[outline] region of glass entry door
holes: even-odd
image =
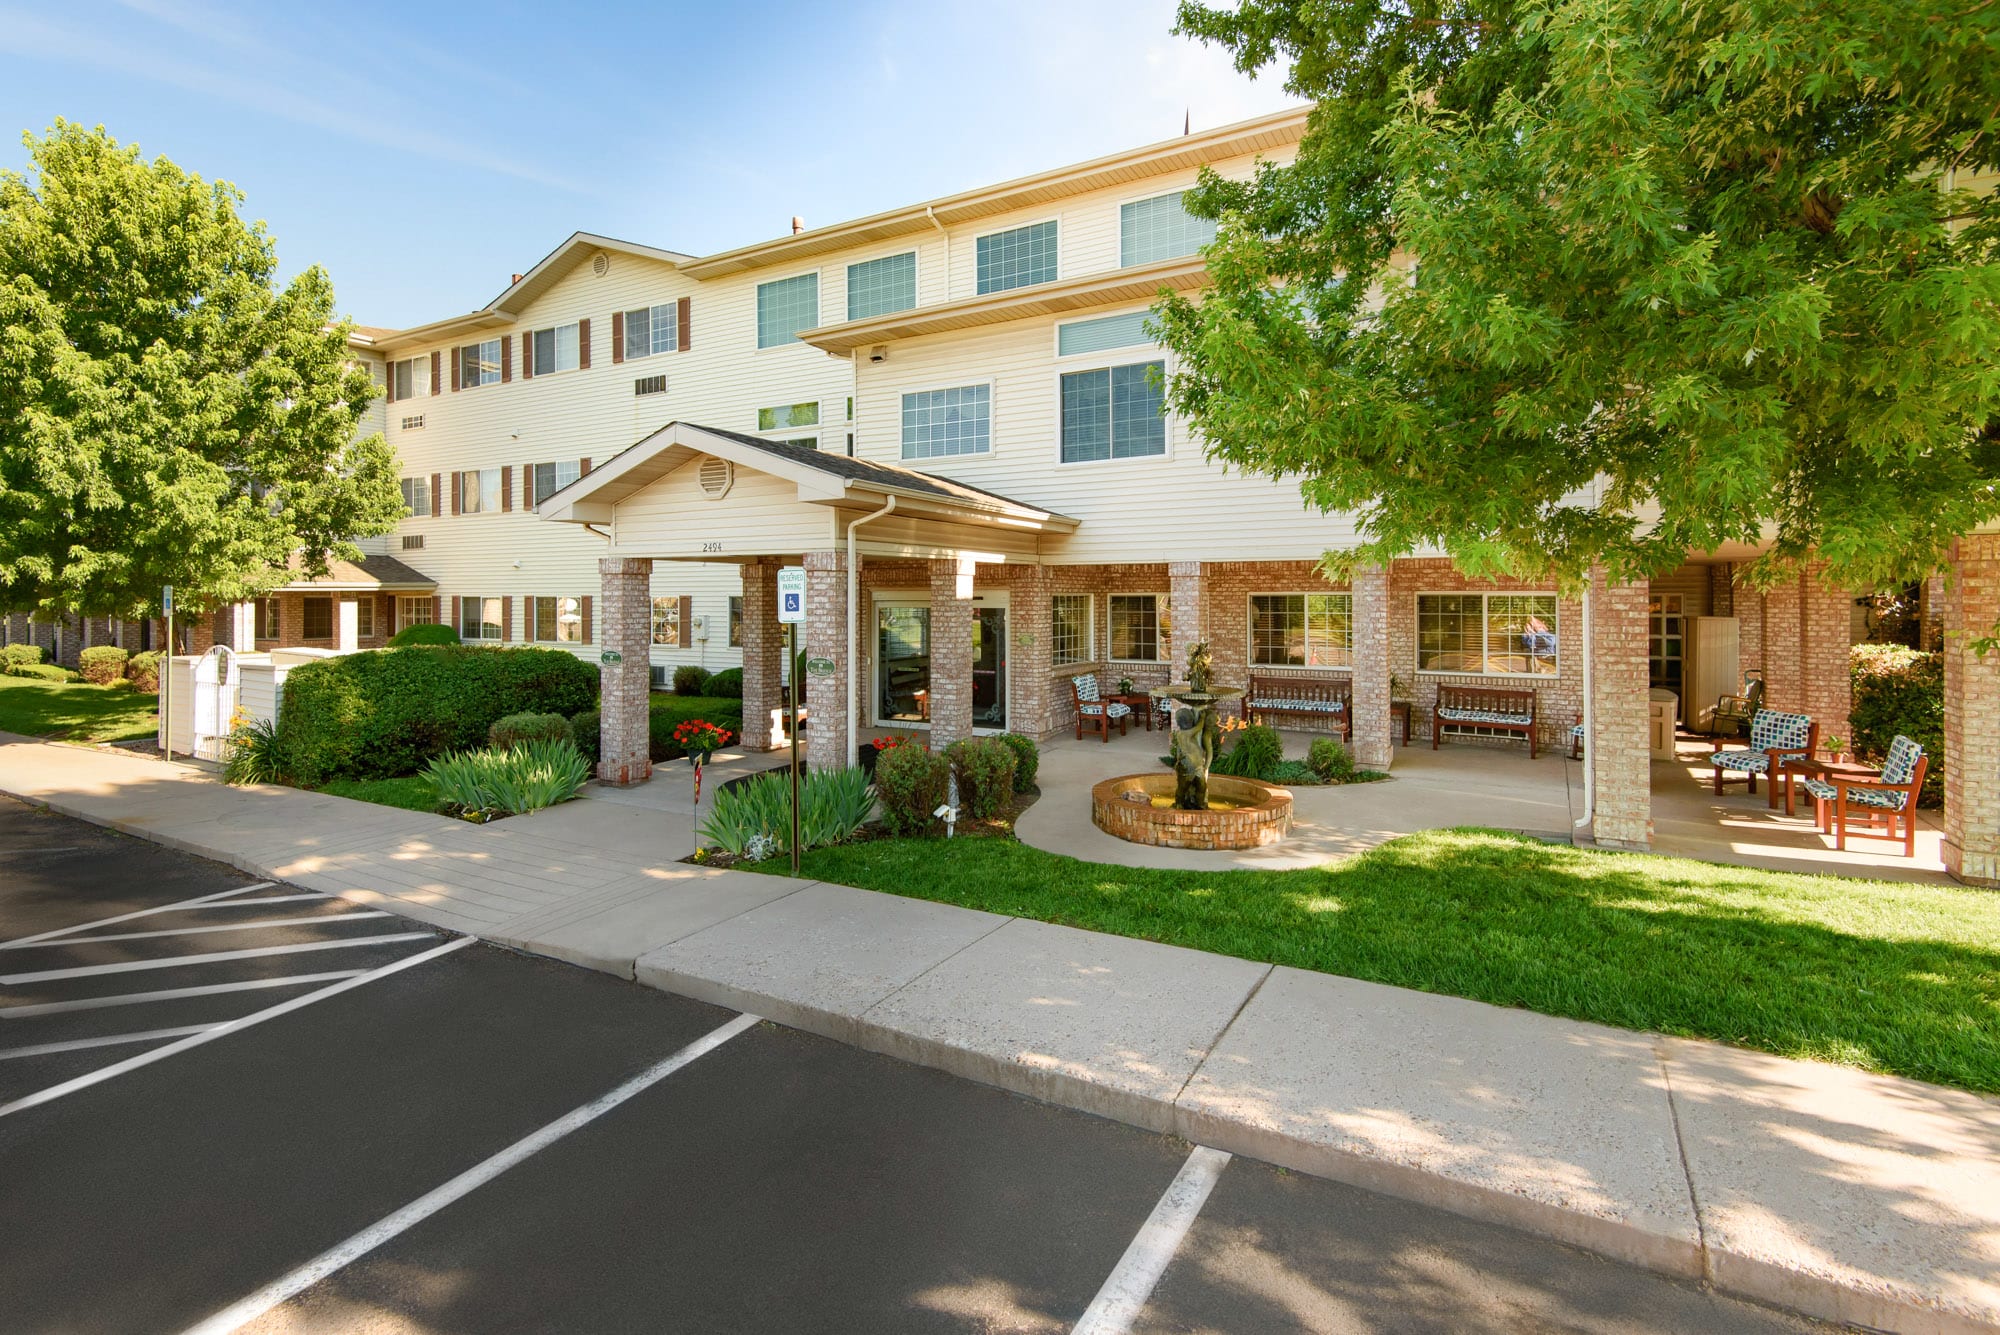
[[[927,603],[881,601],[876,606],[875,722],[884,725],[928,726],[931,716],[931,609]],[[974,604],[972,627],[972,708],[975,729],[1003,731],[1007,726],[1007,642],[1005,605]]]
[[[1003,731],[1007,728],[1007,706],[1006,607],[975,606],[973,623],[973,723],[975,728]]]

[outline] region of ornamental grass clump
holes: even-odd
[[[422,773],[436,793],[440,812],[481,821],[499,816],[526,814],[573,798],[589,777],[589,764],[573,744],[558,740],[530,740],[504,750],[490,749],[459,752],[433,759]]]
[[[239,710],[229,739],[229,748],[224,770],[224,782],[233,785],[264,784],[287,784],[290,780],[291,769],[283,740],[273,720],[249,718]]]
[[[706,842],[753,861],[785,851],[790,845],[791,795],[789,773],[782,767],[720,790],[700,831]],[[858,767],[810,773],[802,778],[799,791],[801,851],[839,843],[851,837],[867,819],[876,799],[865,772]]]

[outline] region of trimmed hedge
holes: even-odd
[[[682,696],[695,696],[702,695],[706,684],[712,674],[706,669],[698,665],[684,664],[675,668],[672,674],[673,692]]]
[[[559,713],[523,713],[504,717],[496,721],[488,731],[488,743],[492,749],[505,750],[525,741],[554,740],[574,742],[574,734],[570,721]]]
[[[159,688],[159,664],[162,656],[159,651],[145,651],[131,656],[126,665],[126,675],[134,690],[143,693],[157,693]]]
[[[391,648],[418,646],[456,645],[461,644],[461,636],[451,626],[435,623],[424,623],[406,627],[392,636],[386,644]]]
[[[1039,763],[1039,745],[1032,739],[1022,734],[1008,732],[998,734],[997,739],[1015,752],[1017,762],[1013,782],[1013,790],[1017,793],[1025,793],[1034,790]]]
[[[946,800],[951,764],[944,754],[932,752],[912,741],[879,752],[873,776],[884,828],[891,834],[906,837],[932,834],[942,825],[933,813]]]
[[[79,669],[84,680],[99,685],[108,685],[123,678],[129,656],[127,650],[116,646],[98,645],[81,649],[79,656]]]
[[[439,754],[484,745],[492,725],[505,716],[523,713],[576,714],[594,702],[600,677],[597,667],[564,650],[525,647],[502,649],[439,645],[353,654],[301,664],[286,678],[279,730],[299,784],[312,787],[334,778],[389,778],[414,773]]]
[[[655,764],[686,757],[686,751],[675,742],[672,735],[674,728],[684,721],[699,718],[730,730],[733,742],[740,740],[742,725],[740,701],[707,696],[685,697],[655,695],[649,709],[649,756]],[[598,709],[592,709],[572,715],[571,721],[576,747],[595,765],[601,754],[601,715]]]
[[[30,644],[10,644],[0,650],[0,658],[6,665],[25,664],[40,664],[43,659],[43,650],[41,646]]]
[[[708,696],[741,699],[743,692],[743,676],[741,668],[730,668],[714,674],[707,680],[704,689]]]
[[[1942,655],[1896,645],[1853,645],[1850,655],[1852,699],[1849,721],[1852,733],[1851,750],[1864,761],[1880,764],[1896,734],[1906,734],[1923,747],[1929,762],[1919,804],[1927,807],[1942,804],[1946,758],[1943,739],[1944,696]]]
[[[960,805],[965,813],[976,819],[992,819],[1010,810],[1019,760],[1013,748],[999,737],[969,737],[953,742],[946,749],[946,756],[958,778]]]
[[[76,675],[67,669],[51,664],[18,662],[7,664],[4,669],[4,675],[16,677],[61,682],[70,682],[76,680]]]

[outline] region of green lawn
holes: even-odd
[[[157,732],[157,698],[155,694],[135,692],[125,685],[101,686],[82,683],[66,684],[0,675],[0,731],[74,741],[112,741],[154,737]]]
[[[383,779],[337,779],[326,782],[319,791],[347,798],[427,813],[436,811],[436,796],[431,784],[420,775]]]
[[[802,859],[804,876],[1636,1029],[1715,1039],[1789,1056],[1837,1062],[1991,1093],[2000,1092],[2000,894],[1981,890],[1762,872],[1669,857],[1585,851],[1496,832],[1466,829],[1410,835],[1351,860],[1307,870],[1199,872],[1131,868],[1059,857],[1004,838],[872,841],[813,850]]]

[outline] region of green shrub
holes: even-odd
[[[157,651],[146,651],[131,656],[126,665],[126,676],[135,691],[146,693],[156,693],[159,688],[159,665],[162,655]]]
[[[100,685],[108,685],[123,678],[129,655],[122,647],[100,645],[87,647],[80,651],[78,660],[81,675],[85,681]]]
[[[574,732],[568,719],[557,713],[521,713],[504,717],[494,722],[488,730],[487,743],[495,749],[507,749],[523,741],[538,740],[559,740],[574,743]]]
[[[691,696],[704,694],[704,688],[711,675],[708,670],[698,665],[684,664],[675,668],[672,675],[673,690],[676,695]]]
[[[1897,733],[1906,734],[1923,747],[1929,762],[1919,804],[1933,807],[1943,801],[1945,765],[1943,726],[1943,655],[1892,645],[1854,645],[1851,650],[1852,701],[1849,718],[1852,751],[1863,760],[1880,763]]]
[[[432,623],[425,623],[408,626],[397,632],[387,641],[387,648],[418,646],[459,645],[462,639],[455,629],[447,625]]]
[[[1266,782],[1290,786],[1316,786],[1323,782],[1307,761],[1282,760],[1261,777]]]
[[[1006,813],[1011,807],[1015,776],[1018,762],[1013,748],[997,737],[972,737],[953,742],[946,750],[946,756],[959,779],[959,804],[964,812],[977,819],[992,819]]]
[[[225,782],[233,785],[254,784],[284,784],[290,781],[291,767],[286,757],[284,743],[273,721],[259,719],[241,723],[232,731],[224,773]]]
[[[17,677],[60,682],[74,682],[77,676],[69,670],[56,665],[33,663],[10,663],[4,668],[5,675]]]
[[[1014,793],[1026,793],[1034,789],[1039,763],[1039,748],[1034,740],[1022,734],[1009,732],[1000,734],[997,739],[1015,752],[1017,762],[1013,782]]]
[[[530,740],[506,750],[484,749],[434,757],[422,774],[437,791],[440,810],[447,814],[488,817],[498,814],[523,814],[572,799],[589,777],[590,766],[574,745],[562,740]]]
[[[720,790],[702,828],[702,837],[734,854],[754,856],[761,850],[782,851],[790,844],[790,783],[788,771],[782,767]],[[865,772],[857,767],[806,774],[800,784],[800,851],[841,842],[854,834],[866,820],[876,800]]]
[[[43,659],[43,650],[41,646],[30,644],[9,644],[0,651],[0,661],[9,666],[19,664],[40,664]]]
[[[573,742],[594,768],[600,756],[600,710],[592,709],[572,715],[571,721]]]
[[[742,728],[741,704],[737,699],[719,700],[712,696],[683,697],[663,696],[654,700],[649,711],[649,756],[655,764],[682,758],[688,753],[673,737],[674,729],[685,721],[701,719],[726,729],[732,734],[732,741],[740,739]]]
[[[1310,744],[1306,764],[1321,783],[1343,783],[1352,778],[1355,768],[1351,751],[1337,739],[1330,737],[1318,737]]]
[[[707,679],[704,689],[709,697],[741,699],[743,694],[742,675],[742,668],[730,668],[714,674]]]
[[[523,711],[574,714],[594,703],[599,670],[565,650],[533,648],[488,649],[463,645],[358,653],[301,664],[286,678],[280,726],[298,783],[314,786],[334,777],[394,777],[415,772],[433,757],[480,746],[496,720]]]
[[[885,829],[891,834],[909,836],[932,833],[939,823],[933,812],[946,800],[951,763],[941,754],[934,753],[910,742],[879,753],[875,766],[874,779]]]
[[[1234,747],[1217,757],[1211,767],[1214,772],[1232,776],[1265,779],[1283,759],[1282,742],[1275,730],[1265,725],[1253,725],[1242,730]]]

